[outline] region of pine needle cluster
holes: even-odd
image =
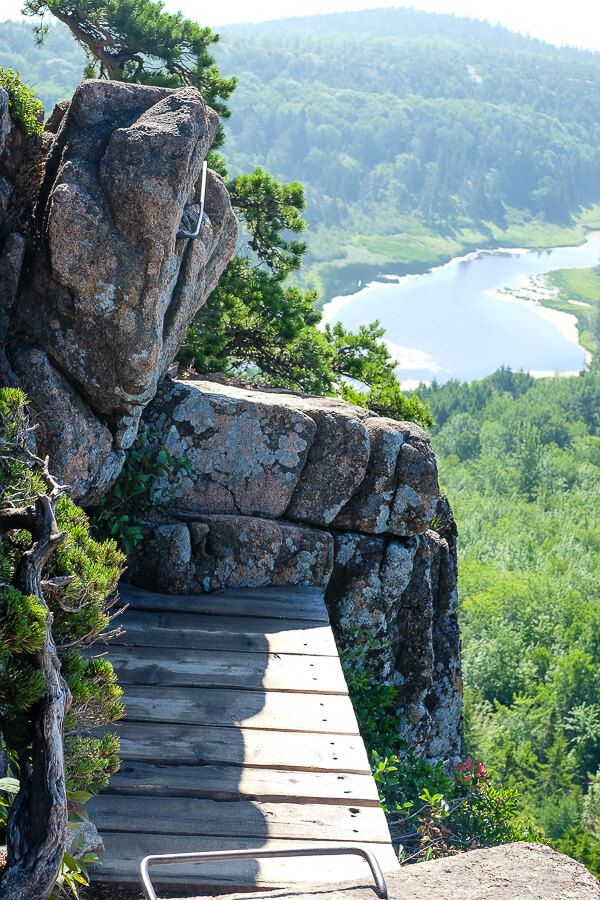
[[[43,574],[44,599],[53,618],[52,633],[72,699],[65,723],[65,750],[69,789],[94,793],[103,788],[109,777],[118,767],[118,740],[114,734],[98,732],[122,717],[121,693],[112,666],[103,656],[104,649],[98,642],[110,639],[116,588],[123,564],[123,558],[114,541],[98,542],[92,538],[86,514],[64,495],[55,506],[58,528],[66,533],[66,538],[49,562]],[[2,749],[11,757],[27,748],[30,741],[31,710],[44,697],[44,683],[33,656],[43,645],[49,611],[38,597],[24,595],[13,586],[13,576],[30,538],[26,532],[15,531],[0,535],[0,722]],[[0,393],[0,508],[6,509],[30,505],[45,488],[25,449],[31,441],[23,393],[16,389],[2,389]]]

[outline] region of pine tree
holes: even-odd
[[[220,38],[210,30],[183,17],[181,13],[171,14],[164,11],[164,4],[155,0],[42,0],[25,0],[23,12],[37,18],[34,28],[41,42],[48,30],[47,15],[53,15],[66,25],[85,52],[88,60],[85,76],[173,87],[190,85],[198,88],[208,103],[223,117],[230,115],[226,103],[235,86],[235,78],[222,78],[209,49]]]
[[[103,639],[110,638],[111,609],[123,559],[114,542],[98,543],[91,538],[86,515],[69,500],[48,469],[48,462],[32,454],[25,413],[25,398],[18,389],[0,389],[0,748],[18,788],[8,807],[8,815],[0,819],[0,829],[6,833],[7,863],[0,879],[0,894],[4,900],[46,900],[60,875],[66,846],[69,808],[81,812],[79,804],[104,787],[110,775],[118,768],[118,739],[112,734],[94,735],[92,730],[120,719],[123,710],[113,668],[104,658],[84,652],[104,633]]]

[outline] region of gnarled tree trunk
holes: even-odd
[[[52,615],[48,609],[44,645],[32,658],[42,674],[45,685],[45,695],[34,707],[31,720],[30,747],[17,748],[20,766],[20,789],[10,810],[8,822],[7,863],[0,885],[0,899],[9,900],[47,900],[56,882],[67,840],[67,803],[64,764],[63,739],[64,718],[70,704],[70,692],[61,674],[59,661],[52,633]],[[31,547],[23,554],[14,576],[14,585],[23,594],[36,596],[45,603],[41,585],[43,568],[66,535],[58,531],[54,511],[58,490],[54,495],[38,497],[34,507],[23,509],[11,509],[0,512],[0,530],[6,532],[16,529],[28,530],[32,537]]]

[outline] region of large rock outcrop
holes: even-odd
[[[40,423],[41,451],[51,454],[58,474],[75,497],[88,503],[102,493],[118,470],[122,452],[135,438],[140,416],[182,343],[187,326],[214,287],[235,246],[237,228],[226,190],[219,176],[209,171],[204,217],[198,240],[178,238],[178,231],[199,213],[195,201],[202,162],[217,132],[218,118],[194,88],[174,90],[89,80],[80,85],[63,114],[47,158],[38,208],[41,241],[29,255],[8,329],[12,358]],[[66,382],[62,430],[44,425],[60,405],[61,390]],[[40,376],[25,361],[32,352],[49,379],[44,390]],[[76,466],[64,449],[64,440],[79,444],[80,460]],[[69,410],[78,407],[69,436]]]
[[[208,381],[185,381],[166,378],[143,415],[151,455],[164,446],[174,458],[186,458],[187,464],[155,483],[145,537],[131,559],[128,577],[139,586],[177,594],[261,585],[310,584],[324,587],[331,619],[342,645],[367,639],[371,646],[367,664],[397,689],[403,739],[423,748],[432,759],[453,758],[460,754],[461,682],[457,603],[455,528],[447,502],[440,494],[435,458],[426,434],[415,425],[376,416],[338,400],[271,390],[254,390]]]
[[[429,440],[421,429],[409,423],[378,417],[338,399],[298,395],[276,390],[253,390],[207,381],[175,381],[166,379],[143,419],[156,445],[162,444],[175,456],[188,456],[191,471],[181,470],[168,497],[189,511],[226,512],[275,517],[370,534],[405,536],[426,531],[435,516],[439,493],[436,464]],[[152,500],[160,504],[167,480],[158,482]]]

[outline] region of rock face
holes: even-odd
[[[193,203],[203,160],[217,131],[218,120],[195,89],[172,90],[92,80],[79,86],[60,123],[47,161],[39,206],[43,237],[42,247],[29,261],[10,323],[10,337],[35,345],[44,352],[53,385],[53,409],[59,401],[58,384],[65,379],[80,397],[87,410],[110,435],[114,454],[132,444],[143,409],[155,393],[158,381],[174,358],[194,314],[206,300],[233,251],[238,232],[225,187],[218,176],[209,172],[204,219],[196,241],[176,237],[180,228],[198,209]],[[106,454],[89,453],[77,472],[70,468],[72,494],[87,502],[106,486]],[[50,428],[42,450],[61,460],[61,450]],[[31,394],[39,419],[47,417],[46,395]],[[65,400],[65,409],[71,409],[70,394]],[[56,473],[66,482],[68,471]]]
[[[129,577],[136,585],[166,593],[202,593],[234,587],[257,587],[267,585],[312,585],[324,587],[330,576],[333,563],[333,542],[331,536],[322,531],[254,517],[218,515],[192,517],[187,523],[178,522],[159,525],[149,530],[130,562]]]
[[[124,451],[113,450],[113,436],[106,426],[96,417],[74,388],[51,364],[46,354],[38,347],[28,344],[15,343],[12,349],[12,366],[28,397],[33,398],[32,420],[36,428],[36,438],[39,447],[52,448],[52,460],[54,468],[66,484],[73,486],[86,486],[86,501],[92,503],[97,501],[117,477],[124,461]]]
[[[16,301],[26,247],[26,242],[23,236],[17,233],[11,233],[6,236],[0,257],[0,342],[4,343],[7,336],[14,305]]]
[[[446,539],[431,530],[404,540],[382,538],[352,533],[336,533],[333,575],[327,587],[326,598],[332,622],[342,641],[349,643],[360,638],[361,630],[369,636],[368,664],[384,681],[397,686],[402,725],[402,738],[410,744],[425,745],[431,758],[451,758],[460,755],[460,728],[462,685],[460,670],[460,649],[457,618],[457,594],[455,558]]]
[[[341,645],[363,640],[371,645],[366,662],[385,681],[396,686],[404,739],[434,759],[454,759],[460,754],[462,689],[457,609],[455,529],[450,509],[439,491],[435,459],[427,435],[415,425],[377,417],[341,401],[277,391],[251,390],[208,381],[174,381],[166,378],[144,413],[151,453],[164,446],[174,457],[188,460],[170,480],[157,481],[152,498],[154,524],[148,523],[145,538],[131,559],[128,577],[139,586],[171,593],[189,593],[244,586],[310,584],[324,587],[331,619]]]
[[[328,398],[301,397],[290,394],[285,396],[285,401],[294,409],[301,410],[314,421],[316,428],[314,440],[310,448],[307,461],[286,512],[286,517],[323,526],[329,526],[364,479],[370,457],[370,439],[364,412],[342,401]]]
[[[413,424],[384,418],[374,417],[365,421],[370,443],[369,465],[359,487],[334,521],[335,527],[377,534],[390,534],[406,536],[427,530],[434,516],[439,495],[436,460],[430,444],[422,430]]]
[[[175,381],[166,379],[143,419],[156,444],[164,445],[175,456],[186,455],[191,464],[189,473],[182,470],[169,500],[190,511],[226,512],[275,517],[369,534],[406,536],[427,531],[434,517],[439,496],[435,458],[426,434],[415,425],[377,417],[340,400],[300,395],[279,391],[250,390],[208,381]],[[159,481],[154,498],[158,503],[166,485]]]
[[[281,395],[228,388],[209,382],[173,382],[166,380],[143,420],[157,443],[163,445],[176,457],[186,455],[190,464],[189,471],[181,471],[170,497],[176,497],[178,505],[190,511],[235,513],[276,518],[284,514],[297,484],[315,435],[315,424],[309,416],[288,407]],[[153,498],[159,504],[167,482],[158,481]]]

